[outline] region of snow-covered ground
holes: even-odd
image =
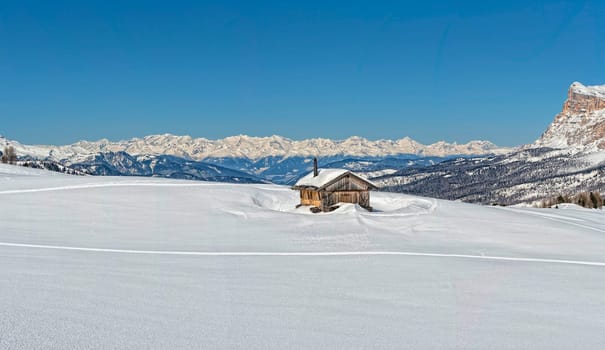
[[[412,348],[507,349],[600,348],[605,342],[605,212],[577,208],[547,209],[485,207],[396,194],[372,193],[372,205],[378,211],[370,213],[349,204],[329,214],[310,214],[304,208],[294,209],[299,195],[288,188],[272,185],[242,185],[125,177],[76,177],[0,164],[0,349],[217,348],[263,349],[270,348]]]

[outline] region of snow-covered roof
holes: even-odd
[[[313,171],[311,172],[297,181],[294,187],[312,187],[319,188],[323,187],[343,175],[348,173],[358,178],[359,178],[375,187],[378,187],[368,180],[346,169],[325,168],[318,170],[318,175],[314,177]]]

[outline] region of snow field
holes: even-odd
[[[239,185],[142,178],[81,177],[60,175],[0,165],[0,349],[80,348],[235,348],[242,349],[297,348],[333,349],[406,348],[510,349],[599,348],[605,341],[605,223],[603,211],[568,208],[562,209],[494,208],[387,193],[372,193],[372,205],[378,210],[371,213],[349,204],[332,213],[310,214],[303,208],[294,209],[299,194],[285,187],[269,185]]]

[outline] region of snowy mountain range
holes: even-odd
[[[114,142],[108,140],[84,141],[62,146],[36,145],[26,145],[0,137],[0,146],[14,146],[20,158],[32,162],[41,162],[40,167],[56,164],[93,175],[131,175],[188,178],[202,180],[219,180],[233,182],[270,182],[290,184],[310,170],[312,157],[318,157],[321,166],[329,166],[333,163],[346,161],[349,168],[362,172],[368,172],[367,176],[376,176],[394,172],[405,167],[432,165],[455,156],[463,156],[506,153],[510,149],[499,147],[488,141],[472,141],[465,144],[449,143],[442,141],[429,145],[423,145],[407,137],[396,141],[388,140],[371,141],[360,137],[351,137],[345,140],[313,139],[297,141],[278,136],[265,137],[235,136],[217,140],[165,134]],[[170,164],[171,168],[154,166],[158,163]]]
[[[569,88],[567,99],[561,111],[540,138],[533,143],[519,148],[506,155],[450,160],[429,167],[404,169],[392,174],[386,175],[374,180],[387,190],[471,202],[508,204],[529,203],[563,194],[569,195],[585,191],[605,192],[605,108],[605,86],[585,86],[575,81]]]
[[[442,141],[428,145],[421,144],[408,137],[397,140],[379,140],[373,141],[356,136],[341,140],[321,139],[293,140],[275,135],[268,137],[254,137],[243,135],[214,140],[165,134],[114,142],[104,139],[97,141],[81,141],[73,144],[61,146],[37,145],[33,146],[25,145],[0,137],[0,144],[13,144],[20,155],[43,159],[76,161],[81,157],[104,152],[125,152],[132,155],[171,155],[193,160],[203,160],[209,158],[245,158],[251,160],[257,160],[268,157],[326,157],[344,155],[355,157],[380,157],[405,154],[407,155],[434,156],[442,157],[456,155],[502,154],[511,150],[507,148],[499,147],[488,141],[471,141],[465,144],[449,143]]]

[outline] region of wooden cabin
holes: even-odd
[[[369,191],[378,187],[373,183],[362,177],[346,169],[317,169],[317,162],[314,158],[314,171],[300,179],[292,188],[300,191],[300,202],[299,206],[311,206],[317,208],[322,211],[332,211],[337,203],[356,203],[368,210],[372,210]]]

